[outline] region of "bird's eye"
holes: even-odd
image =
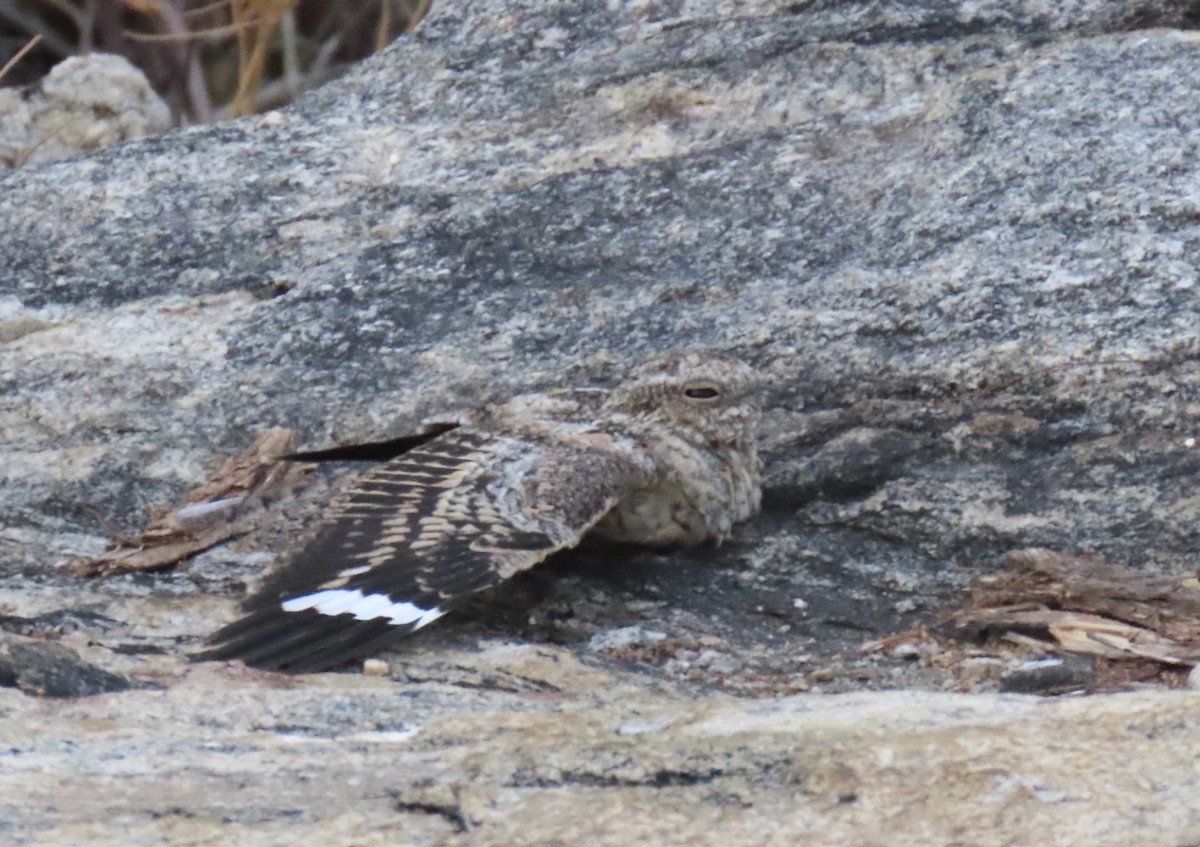
[[[685,388],[684,395],[689,398],[699,400],[712,400],[717,398],[721,395],[719,389],[713,385],[706,384],[704,385],[695,385]]]

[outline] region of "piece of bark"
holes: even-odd
[[[1145,658],[1169,664],[1192,664],[1200,655],[1200,645],[1187,646],[1149,629],[1120,622],[1103,616],[1051,609],[1022,610],[1014,608],[1000,608],[959,614],[957,625],[993,634],[1010,631],[1019,635],[1040,634],[1043,646],[1067,652],[1101,656],[1108,658]]]
[[[966,608],[947,616],[940,628],[959,638],[984,638],[998,635],[1022,638],[1034,637],[1046,648],[1118,659],[1148,659],[1166,664],[1189,665],[1200,659],[1200,584],[1194,576],[1168,577],[1145,574],[1125,567],[1041,549],[1028,549],[1009,554],[1007,571],[975,581],[968,589],[972,600]]]
[[[295,451],[297,438],[292,430],[277,427],[263,431],[246,451],[227,460],[208,481],[187,495],[183,506],[162,512],[154,517],[137,538],[117,540],[113,548],[98,556],[75,563],[72,569],[78,575],[88,576],[152,570],[173,566],[198,553],[245,531],[244,517],[252,506],[265,496],[283,492],[299,484],[312,467],[279,461],[281,456]]]
[[[1009,553],[1005,572],[975,581],[968,589],[976,608],[1032,603],[1105,615],[1138,625],[1156,627],[1173,621],[1200,619],[1200,582],[1193,573],[1184,577],[1167,577],[1143,573],[1126,567],[1102,562],[1089,557],[1069,555],[1039,548],[1032,548]]]

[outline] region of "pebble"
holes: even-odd
[[[733,656],[716,650],[706,649],[701,651],[694,661],[694,665],[714,673],[732,674],[741,669],[742,663]]]
[[[1088,656],[1066,656],[1062,657],[1049,657],[1022,662],[1011,669],[1001,680],[1000,691],[1010,693],[1053,694],[1084,688],[1095,681],[1095,662]]]
[[[362,672],[364,676],[379,677],[388,676],[390,672],[390,667],[387,662],[376,658],[369,658],[363,661]]]
[[[589,640],[588,646],[590,650],[597,651],[617,650],[626,647],[657,643],[666,639],[666,633],[647,629],[641,626],[635,625],[617,629],[609,630],[598,633]]]

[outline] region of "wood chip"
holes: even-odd
[[[1147,574],[1125,567],[1042,549],[1028,549],[1009,554],[1006,571],[975,581],[968,589],[972,599],[968,607],[949,616],[941,625],[959,638],[980,638],[999,635],[1011,640],[1033,638],[1059,651],[1100,656],[1112,659],[1151,660],[1168,665],[1190,665],[1200,661],[1200,591],[1195,576],[1168,577]]]
[[[298,486],[312,467],[279,461],[279,457],[296,450],[295,431],[278,427],[263,431],[246,451],[227,460],[207,482],[186,495],[184,504],[175,509],[163,510],[155,516],[137,538],[117,540],[113,547],[98,556],[75,563],[71,569],[76,575],[89,576],[161,569],[181,563],[189,557],[245,531],[246,523],[243,519],[253,504],[260,502],[263,496],[282,492]]]

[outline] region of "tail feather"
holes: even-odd
[[[254,667],[298,673],[314,672],[336,667],[412,630],[412,625],[396,625],[382,619],[359,621],[349,615],[327,616],[314,611],[286,612],[279,610],[259,610],[221,629],[210,638],[211,648],[190,657],[192,661],[224,661],[239,659]]]
[[[382,621],[359,622],[354,632],[348,632],[323,640],[312,649],[304,650],[294,650],[277,658],[280,665],[293,673],[312,673],[339,666],[371,654],[375,650],[387,645],[411,631],[413,627],[392,625]]]

